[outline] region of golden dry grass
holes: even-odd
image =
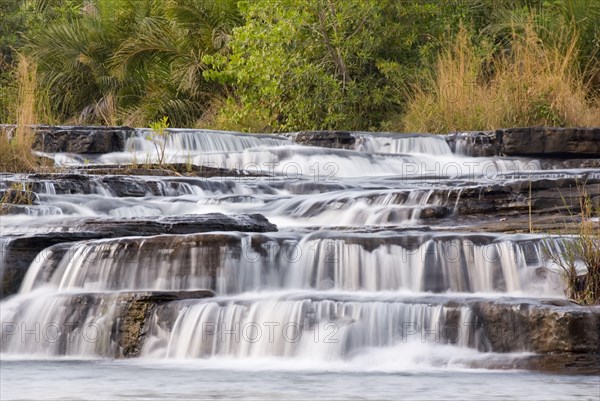
[[[37,123],[38,119],[36,112],[37,97],[36,65],[30,59],[23,55],[19,55],[16,77],[19,89],[16,108],[16,128],[12,129],[3,129],[0,133],[0,171],[5,172],[29,172],[36,171],[42,166],[43,162],[31,152],[34,140],[34,134],[31,126]]]
[[[403,119],[402,128],[409,131],[441,133],[464,130],[482,130],[516,126],[546,125],[555,126],[600,126],[600,103],[598,99],[590,99],[583,74],[577,69],[577,40],[564,40],[553,46],[545,45],[536,33],[534,27],[529,23],[521,34],[512,33],[510,54],[491,56],[489,51],[478,52],[478,48],[472,44],[468,32],[462,28],[453,47],[442,52],[438,59],[436,69],[425,84],[416,86],[408,104],[407,111]],[[566,38],[574,35],[562,35]]]

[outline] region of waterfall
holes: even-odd
[[[9,245],[12,240],[12,238],[8,237],[0,237],[0,283],[4,282],[3,281],[4,276],[6,268],[6,257],[8,250]]]
[[[261,146],[280,146],[290,142],[287,138],[274,135],[251,135],[224,131],[181,129],[168,129],[167,140],[166,144],[167,148],[177,151],[225,152],[240,151],[249,148]],[[125,148],[129,149],[132,147],[138,150],[146,150],[153,153],[155,150],[153,142],[148,137],[152,135],[152,131],[148,129],[137,129],[135,137],[129,138]]]
[[[446,141],[442,136],[428,135],[396,135],[392,134],[386,135],[381,134],[377,135],[360,133],[361,134],[355,134],[356,138],[355,150],[372,153],[410,154],[415,153],[439,155],[450,155],[452,152]]]
[[[17,297],[3,303],[0,310],[2,314],[2,339],[0,350],[6,353],[35,355],[44,357],[61,356],[94,357],[108,357],[114,355],[116,346],[109,336],[116,321],[117,295],[96,296],[88,293],[80,294],[57,294],[47,288],[29,294],[25,297]]]
[[[481,333],[481,300],[503,300],[509,309],[528,302],[542,305],[542,297],[563,297],[563,285],[544,248],[566,249],[563,240],[533,235],[481,233],[488,221],[495,224],[522,212],[523,184],[537,180],[560,181],[597,176],[598,172],[561,170],[544,171],[538,160],[495,157],[471,158],[462,153],[467,143],[458,139],[451,150],[444,136],[353,133],[354,149],[332,149],[299,145],[287,137],[198,130],[169,129],[166,144],[166,161],[245,171],[256,174],[216,177],[99,175],[62,173],[38,175],[6,175],[2,188],[24,181],[39,198],[40,204],[15,206],[15,214],[2,216],[0,243],[0,279],[11,261],[5,258],[12,240],[25,238],[38,245],[36,234],[47,235],[44,249],[18,277],[19,293],[0,302],[2,329],[1,354],[22,354],[45,357],[118,358],[126,356],[173,359],[200,358],[278,358],[293,361],[314,358],[324,361],[355,361],[366,365],[386,353],[399,360],[432,356],[443,346],[458,354],[482,355],[493,350]],[[188,225],[187,218],[214,212],[229,214],[261,214],[277,226],[278,232],[206,232],[201,223]],[[91,165],[156,161],[156,149],[148,129],[139,129],[126,140],[126,151],[92,156]],[[55,159],[77,164],[87,163],[82,155],[58,154]],[[187,230],[175,231],[168,219],[181,216]],[[136,354],[126,355],[122,338],[134,342]],[[132,228],[109,230],[125,218]],[[65,234],[65,242],[48,240],[56,231]],[[39,247],[23,258],[25,268]]]
[[[301,289],[371,291],[483,292],[524,293],[541,296],[557,294],[556,283],[538,273],[546,262],[539,242],[513,242],[491,237],[486,242],[476,238],[453,238],[418,234],[394,237],[392,233],[382,233],[378,239],[369,235],[341,236],[337,234],[274,236],[251,234],[211,234],[95,240],[50,248],[41,253],[28,271],[20,292],[27,293],[41,286],[50,285],[61,291],[81,290],[98,291],[211,289],[221,294],[232,294],[250,291],[281,289]]]
[[[439,305],[373,301],[364,300],[356,301],[270,299],[255,301],[234,300],[193,302],[184,302],[168,306],[169,311],[157,311],[151,322],[151,336],[143,353],[154,357],[163,356],[170,358],[195,358],[217,356],[232,356],[237,358],[284,357],[318,357],[326,360],[347,358],[374,347],[389,347],[406,342],[427,342],[439,344],[451,343],[463,347],[476,343],[469,308]]]

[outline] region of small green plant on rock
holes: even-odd
[[[151,142],[154,146],[156,151],[157,161],[158,165],[163,165],[165,161],[165,158],[167,143],[171,133],[168,130],[169,126],[168,117],[165,116],[161,119],[157,121],[150,124],[151,133],[146,136],[146,139]]]
[[[559,271],[566,285],[567,295],[571,300],[583,305],[593,305],[600,304],[600,204],[596,201],[585,191],[584,187],[579,187],[579,194],[580,221],[577,234],[573,237],[563,238],[562,246],[554,247],[549,245],[545,247],[546,253],[554,264],[559,267]],[[584,276],[578,266],[584,265],[587,272]]]

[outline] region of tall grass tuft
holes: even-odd
[[[423,84],[416,86],[409,100],[402,128],[409,131],[439,133],[463,130],[482,130],[516,126],[548,125],[553,126],[600,126],[600,99],[590,99],[583,72],[578,69],[578,44],[576,39],[572,41],[574,35],[562,34],[563,39],[552,45],[544,44],[538,35],[533,24],[528,22],[520,32],[514,31],[509,39],[509,50],[494,53],[489,46],[475,46],[467,29],[461,29],[454,45],[440,54],[434,71]]]
[[[37,123],[38,120],[36,112],[37,96],[36,64],[24,55],[19,55],[16,73],[16,78],[18,86],[18,92],[16,110],[16,127],[13,129],[2,129],[0,133],[0,171],[5,172],[30,172],[38,170],[42,163],[40,159],[33,154],[32,149],[34,141],[34,134],[31,126]]]
[[[559,267],[559,271],[566,285],[567,296],[575,302],[586,305],[593,305],[600,304],[600,205],[599,200],[594,200],[586,191],[583,185],[579,190],[579,196],[580,222],[577,234],[572,238],[563,238],[561,246],[547,246],[545,250],[551,261]],[[586,273],[582,274],[581,267],[585,267]]]

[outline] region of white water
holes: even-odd
[[[451,343],[464,347],[478,341],[471,329],[470,312],[468,308],[450,308],[428,305],[380,302],[348,302],[268,299],[253,302],[248,305],[229,301],[222,305],[214,301],[202,301],[190,304],[182,304],[169,335],[161,331],[157,321],[151,322],[153,338],[148,339],[143,353],[147,356],[174,358],[192,358],[222,356],[241,358],[255,358],[278,357],[333,361],[349,358],[356,358],[379,347],[409,347],[413,344],[425,343],[440,344]],[[445,317],[448,310],[457,310],[460,319],[449,323]]]
[[[356,134],[356,139],[355,150],[373,153],[408,154],[413,153],[440,155],[451,155],[452,151],[445,140],[442,136],[428,135],[403,135],[401,136],[392,134],[386,135]]]
[[[479,384],[477,367],[527,356],[491,353],[474,327],[469,299],[503,297],[562,297],[563,289],[542,249],[543,236],[457,234],[444,219],[452,217],[464,189],[531,179],[585,178],[598,173],[590,170],[543,172],[536,160],[501,158],[471,158],[452,153],[443,137],[415,135],[403,137],[358,133],[354,151],[295,146],[289,138],[174,129],[166,144],[166,161],[247,170],[268,176],[215,178],[86,176],[76,182],[50,177],[30,180],[41,205],[24,206],[15,214],[2,217],[0,246],[6,247],[12,236],[60,231],[78,231],[83,218],[135,218],[207,213],[260,213],[279,226],[279,233],[219,233],[92,240],[46,248],[29,267],[19,294],[0,303],[2,327],[2,398],[46,398],[36,386],[17,392],[25,372],[39,372],[36,383],[54,398],[123,398],[128,396],[181,398],[201,396],[227,398],[306,398],[306,386],[294,388],[297,379],[313,385],[324,374],[335,394],[316,394],[316,398],[368,397],[393,398],[431,394],[430,398],[469,397],[481,399],[496,391],[500,397],[519,398],[528,394],[519,388],[507,389],[502,380],[529,378],[546,398],[589,396],[594,388],[591,380],[495,373],[486,391]],[[139,360],[123,362],[105,361],[120,351],[113,334],[121,328],[121,292],[136,290],[187,290],[213,289],[217,298],[166,302],[151,313]],[[154,161],[158,155],[146,129],[127,140],[127,151],[92,158],[91,163],[104,164]],[[201,389],[179,382],[181,371],[195,379],[210,377]],[[55,155],[58,164],[84,164],[81,155]],[[61,370],[54,383],[44,378],[44,368]],[[215,383],[230,386],[245,382],[244,388],[222,392]],[[435,377],[441,371],[448,380],[468,378],[461,386]],[[356,383],[369,376],[370,395]],[[69,377],[82,389],[60,390],[59,384],[68,389]],[[127,378],[123,384],[113,376],[112,368]],[[95,383],[77,375],[78,370],[95,377]],[[444,338],[448,327],[456,328],[454,338]],[[0,278],[5,270],[4,252],[0,257]],[[110,382],[104,391],[86,390]],[[431,217],[431,210],[442,210],[443,217]],[[149,375],[146,382],[135,373],[142,370]],[[29,180],[25,177],[6,176],[8,180]],[[135,393],[126,389],[142,385]]]
[[[276,236],[241,234],[198,234],[194,235],[98,240],[74,244],[56,261],[54,248],[48,248],[38,255],[24,278],[20,293],[26,293],[40,286],[52,285],[59,291],[82,289],[90,291],[211,289],[223,294],[276,289],[365,290],[369,291],[398,290],[445,292],[497,292],[517,295],[540,296],[559,295],[562,287],[552,274],[539,278],[539,269],[544,269],[546,262],[539,242],[516,242],[489,237],[490,243],[475,243],[476,238],[449,238],[447,234],[437,235],[414,234],[400,237],[392,233],[380,233],[379,238],[365,234],[344,238],[333,232],[320,234]],[[402,245],[408,238],[411,246]]]

